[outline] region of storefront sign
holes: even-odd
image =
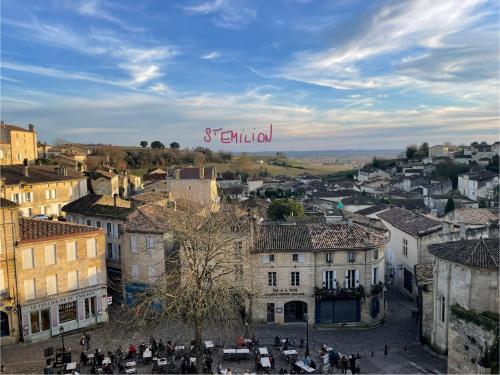
[[[75,294],[47,301],[32,305],[26,308],[30,310],[37,310],[54,305],[58,305],[62,303],[66,303],[94,296],[100,293],[101,291],[100,289],[81,293],[75,293]]]
[[[292,296],[305,295],[305,293],[297,291],[299,290],[295,288],[286,289],[288,288],[274,288],[272,293],[267,293],[263,295],[266,296]]]
[[[75,301],[59,305],[59,323],[63,323],[71,321],[76,320],[77,316],[77,305]]]

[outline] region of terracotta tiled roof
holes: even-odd
[[[263,224],[258,226],[255,235],[255,251],[259,252],[276,251],[309,251],[311,252],[324,250],[347,249],[361,248],[366,249],[372,248],[381,245],[387,241],[386,237],[374,233],[356,224],[331,224],[321,223],[279,224],[274,223],[270,224]]]
[[[200,179],[200,171],[200,167],[199,167],[186,167],[181,169],[179,173],[180,179]],[[201,167],[202,168],[204,168],[204,179],[211,179],[215,178],[215,167]]]
[[[102,232],[102,229],[70,223],[47,220],[42,220],[23,218],[19,218],[19,229],[21,242],[26,241],[38,240],[53,237],[83,234],[95,232],[96,234]]]
[[[66,176],[59,174],[55,171],[56,166],[48,166],[32,165],[28,167],[28,176],[25,176],[24,171],[24,165],[10,165],[0,167],[0,174],[5,180],[5,185],[17,185],[23,182],[26,183],[39,183],[80,179],[86,178],[82,174],[78,173],[72,168],[67,168],[68,175]]]
[[[486,224],[490,221],[498,220],[498,216],[493,213],[485,208],[459,208],[454,210],[454,222],[461,223],[473,225],[482,225]]]
[[[13,208],[19,206],[16,203],[7,199],[3,198],[0,197],[0,208]]]
[[[500,243],[498,238],[492,238],[482,239],[453,241],[439,244],[428,245],[428,248],[430,253],[439,258],[471,267],[488,268],[498,269],[499,265],[499,261]]]
[[[95,177],[101,176],[110,179],[114,178],[118,174],[100,169],[97,169],[91,173],[92,177],[97,178]]]
[[[6,124],[5,124],[0,127],[3,129],[5,129],[11,131],[11,130],[18,131],[30,132],[30,130],[28,129],[23,128],[18,126]]]
[[[157,234],[163,234],[168,230],[167,219],[168,212],[173,210],[153,203],[139,208],[130,215],[124,227],[125,231],[130,232],[150,233]]]
[[[130,199],[134,204],[142,205],[157,202],[163,201],[167,199],[168,199],[168,193],[150,192],[146,193],[145,193],[132,196]]]
[[[417,285],[421,285],[431,283],[433,279],[433,272],[434,264],[432,263],[427,263],[425,264],[416,264],[415,267],[415,276]]]
[[[412,235],[418,237],[440,230],[442,226],[441,222],[431,219],[427,217],[399,207],[395,207],[387,211],[382,212],[376,215],[379,217],[402,231]]]

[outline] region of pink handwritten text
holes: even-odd
[[[240,130],[234,130],[219,128],[206,128],[205,131],[204,141],[207,143],[218,140],[224,144],[229,144],[233,143],[237,144],[260,143],[270,143],[272,140],[272,124],[270,124],[268,129],[256,131],[255,127],[252,131],[248,131],[244,129]]]

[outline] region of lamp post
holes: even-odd
[[[304,316],[304,318],[306,322],[306,348],[305,355],[306,357],[309,356],[309,330],[308,317],[308,313],[305,313]]]
[[[60,328],[61,337],[62,341],[63,353],[65,353],[64,335],[64,328],[62,325]]]

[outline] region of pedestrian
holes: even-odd
[[[348,360],[346,356],[344,354],[341,359],[341,362],[342,374],[347,374],[348,364]]]
[[[274,344],[277,348],[278,347],[282,344],[281,343],[280,339],[278,335],[276,335],[274,339]]]
[[[87,348],[87,352],[90,348],[90,340],[91,338],[89,333],[85,332],[84,334]]]
[[[354,355],[352,353],[349,359],[349,367],[351,371],[352,374],[355,374],[356,364],[356,359]]]
[[[317,365],[316,367],[316,364],[312,358],[311,360],[309,366],[314,369],[316,369]]]
[[[161,354],[162,353],[165,351],[165,346],[162,340],[163,339],[160,339],[158,345],[158,350]]]
[[[229,367],[226,372],[226,375],[232,375],[231,369]]]
[[[212,363],[213,361],[210,355],[208,355],[207,359],[206,357],[206,361],[207,373],[209,374],[213,374],[212,369]]]
[[[269,359],[271,366],[271,368],[274,369],[275,367],[275,360],[273,356],[272,355],[272,354],[269,355]]]
[[[220,362],[217,365],[216,370],[218,375],[219,374],[223,374],[224,370],[223,372],[223,368]]]
[[[85,336],[83,333],[82,335],[79,342],[80,345],[82,350],[85,350],[86,348],[86,343]]]

